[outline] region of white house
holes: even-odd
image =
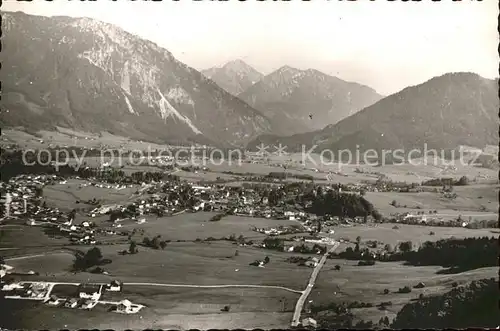
[[[114,280],[108,285],[107,289],[108,291],[117,292],[121,291],[122,287],[122,283],[118,281]]]
[[[117,313],[132,314],[136,313],[144,307],[142,305],[132,304],[129,300],[125,299],[126,300],[122,300],[117,306],[116,311]]]
[[[89,310],[93,308],[97,305],[98,301],[97,300],[89,299],[90,300],[86,300],[80,307],[80,309],[87,309]]]
[[[79,295],[80,298],[87,299],[98,300],[100,298],[101,294],[98,292],[88,293],[84,292],[80,292]]]
[[[306,327],[310,327],[317,328],[317,321],[309,317],[302,320],[302,326]]]

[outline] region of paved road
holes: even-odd
[[[65,253],[70,253],[72,252],[68,249],[69,250],[56,250],[48,252],[37,254],[19,256],[9,257],[4,259],[5,261],[9,261],[27,259],[40,257]],[[44,247],[42,246],[34,246],[30,247],[26,247],[27,248],[40,247]],[[65,245],[60,245],[63,246],[67,246]],[[20,249],[24,248],[24,247],[20,248]]]
[[[42,254],[30,255],[24,256],[8,258],[3,259],[6,261],[8,261],[19,260],[32,258],[41,257],[48,255],[49,254],[46,253]]]
[[[328,254],[334,251],[339,245],[338,241],[325,253],[315,268],[312,273],[308,284],[306,288],[302,293],[301,297],[298,300],[296,304],[295,310],[291,324],[292,327],[298,326],[300,322],[300,318],[303,307],[304,304],[313,287],[314,287],[315,281],[321,269],[325,263],[327,259]]]

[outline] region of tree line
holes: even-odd
[[[398,245],[397,250],[393,252],[390,245],[386,245],[384,253],[370,253],[368,248],[360,249],[357,242],[355,248],[349,247],[344,251],[339,253],[332,253],[330,257],[337,258],[342,258],[350,260],[393,262],[398,261],[403,261],[412,266],[441,266],[449,269],[443,272],[460,272],[485,267],[498,266],[499,251],[498,238],[492,237],[479,237],[481,238],[443,239],[435,242],[431,241],[424,242],[417,250],[413,250],[413,245],[411,241],[402,242]]]

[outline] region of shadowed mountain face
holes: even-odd
[[[264,76],[262,74],[241,60],[234,60],[219,68],[212,68],[201,71],[206,77],[214,81],[222,88],[233,95],[238,95],[260,80]]]
[[[166,142],[184,142],[191,141],[228,145],[241,145],[258,135],[270,131],[270,123],[264,116],[244,102],[223,90],[200,73],[178,61],[166,50],[151,42],[130,34],[112,25],[86,18],[77,19],[65,17],[43,17],[27,15],[22,13],[2,13],[3,37],[2,62],[2,102],[5,110],[0,117],[0,123],[4,126],[23,126],[31,130],[50,129],[59,126],[95,132],[105,131],[138,139]]]
[[[280,142],[292,148],[298,148],[303,144],[307,146],[319,145],[316,151],[327,149],[334,151],[344,149],[355,151],[358,145],[361,151],[371,149],[379,150],[386,149],[423,149],[425,144],[431,149],[452,150],[463,144],[482,148],[488,145],[498,145],[498,131],[499,127],[498,114],[499,105],[497,81],[486,79],[472,73],[450,73],[432,79],[422,84],[410,87],[387,97],[334,125],[330,125],[319,131],[285,137],[270,135],[264,135],[247,145],[251,148],[262,142],[266,144]]]
[[[239,95],[241,99],[260,111],[272,121],[274,134],[281,135],[288,135],[321,129],[330,124],[334,124],[381,99],[382,97],[371,88],[355,83],[347,82],[312,69],[304,71],[285,66],[268,75]]]

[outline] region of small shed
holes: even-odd
[[[304,327],[308,327],[317,328],[317,321],[312,318],[308,317],[309,318],[304,318],[302,321],[302,326]]]
[[[419,282],[418,284],[414,286],[414,288],[419,289],[426,287],[424,286],[426,285],[422,282]]]

